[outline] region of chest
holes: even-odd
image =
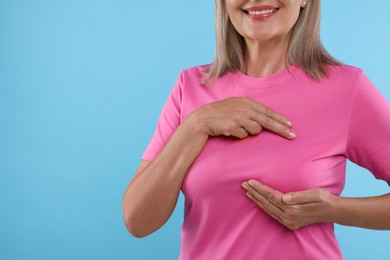
[[[270,89],[250,92],[239,90],[235,92],[236,96],[244,96],[252,98],[261,103],[290,118],[293,122],[293,129],[297,136],[292,142],[266,130],[257,135],[242,140],[225,137],[211,137],[208,142],[188,173],[183,185],[183,192],[187,195],[197,197],[217,195],[216,191],[221,189],[230,194],[242,194],[241,183],[250,179],[255,179],[282,192],[296,191],[319,187],[328,189],[335,194],[341,193],[345,180],[345,168],[346,160],[344,155],[347,130],[348,126],[347,113],[343,113],[347,108],[347,102],[342,102],[340,96],[328,91],[293,89],[286,85],[282,91],[274,91]],[[207,98],[197,99],[195,95],[185,107],[184,116],[204,103],[216,101],[234,95],[227,93],[216,92],[218,93],[209,93]]]

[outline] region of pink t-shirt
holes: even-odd
[[[295,140],[291,141],[267,131],[242,140],[220,136],[211,137],[187,174],[182,187],[185,198],[185,215],[182,230],[182,241],[179,259],[203,259],[207,260],[230,259],[342,259],[342,255],[334,233],[333,223],[314,224],[292,231],[273,219],[247,198],[241,183],[250,179],[255,179],[282,192],[299,191],[318,187],[327,189],[338,196],[344,187],[345,180],[346,158],[370,170],[376,178],[390,181],[390,105],[363,73],[360,69],[350,66],[329,66],[329,76],[316,83],[295,65],[279,73],[261,78],[252,78],[238,72],[230,73],[218,79],[208,88],[201,85],[203,67],[195,67],[182,71],[163,109],[154,135],[142,158],[151,162],[155,158],[178,126],[193,110],[205,104],[233,96],[250,97],[284,115],[291,119],[297,136]]]

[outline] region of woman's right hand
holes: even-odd
[[[292,124],[290,120],[269,108],[250,98],[242,97],[231,97],[219,101],[207,104],[197,109],[191,114],[204,132],[211,136],[220,136],[218,135],[233,136],[242,139],[247,137],[249,135],[255,135],[260,133],[264,128],[288,139],[294,139],[296,135],[291,129]]]

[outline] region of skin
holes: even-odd
[[[372,197],[360,198],[349,198],[336,196],[324,189],[313,189],[299,192],[295,192],[284,194],[261,183],[255,180],[250,180],[242,184],[243,188],[247,190],[247,196],[263,210],[273,218],[290,229],[295,230],[305,226],[317,223],[333,222],[338,224],[379,230],[386,230],[390,229],[390,194]]]
[[[266,130],[293,141],[296,134],[291,130],[292,124],[291,120],[273,110],[251,99],[242,97],[233,97],[205,105],[193,111],[174,132],[170,139],[154,161],[142,161],[136,173],[126,189],[123,199],[123,212],[125,224],[130,233],[137,237],[143,237],[153,232],[162,226],[170,217],[175,207],[179,195],[183,180],[191,166],[204,147],[210,137],[225,135],[243,139],[250,135],[258,135],[261,131]],[[310,224],[326,222],[334,222],[345,225],[356,226],[377,229],[390,229],[390,195],[368,198],[343,198],[330,194],[327,190],[319,189],[283,194],[255,180],[249,180],[241,185],[247,190],[248,197],[263,210],[282,224],[293,230]],[[244,36],[248,47],[245,55],[246,69],[242,72],[249,76],[260,77],[276,73],[286,68],[286,58],[288,42],[290,32],[298,17],[300,8],[305,7],[304,0],[225,0],[228,12],[232,22],[239,33]],[[241,9],[265,4],[279,7],[278,13],[266,22],[250,20]]]
[[[243,72],[252,77],[261,77],[278,72],[286,68],[286,59],[290,34],[291,30],[298,18],[301,7],[305,6],[303,1],[299,0],[267,1],[229,0],[225,0],[227,10],[231,21],[237,32],[245,38],[248,51],[245,56],[246,66],[247,70]],[[262,21],[255,21],[249,18],[242,10],[252,7],[264,6],[268,5],[279,8],[278,12],[270,19]]]

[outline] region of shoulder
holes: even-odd
[[[328,76],[322,79],[321,82],[326,86],[333,91],[338,95],[343,96],[347,99],[354,100],[359,95],[364,92],[368,95],[371,92],[376,91],[375,87],[366,75],[362,69],[355,66],[344,64],[337,66],[328,66]]]
[[[207,72],[206,72],[208,68],[209,68],[211,64],[207,64],[203,65],[200,65],[183,69],[180,74],[180,78],[181,77],[184,79],[189,79],[201,81]]]
[[[207,74],[207,70],[210,65],[211,64],[205,64],[207,65],[202,65],[186,68],[180,71],[180,73],[176,83],[175,86],[181,90],[179,91],[184,91],[193,89],[197,89],[201,86],[203,86],[202,81],[206,74]]]
[[[360,80],[359,79],[363,73],[363,70],[355,66],[345,64],[341,64],[339,65],[330,65],[327,67],[328,71],[328,74],[327,79],[330,80],[342,81],[345,83],[349,82],[353,84]]]
[[[347,93],[354,93],[356,90],[362,77],[364,74],[363,70],[357,67],[351,65],[343,64],[338,65],[327,65],[327,74],[322,80],[321,78],[320,84],[336,91],[339,91]]]
[[[186,94],[184,93],[191,93],[195,91],[199,91],[199,89],[203,89],[204,85],[203,87],[202,81],[207,72],[206,73],[207,69],[210,65],[206,64],[208,65],[202,65],[186,68],[181,70],[172,91],[173,92],[177,93],[177,95],[182,96]]]

